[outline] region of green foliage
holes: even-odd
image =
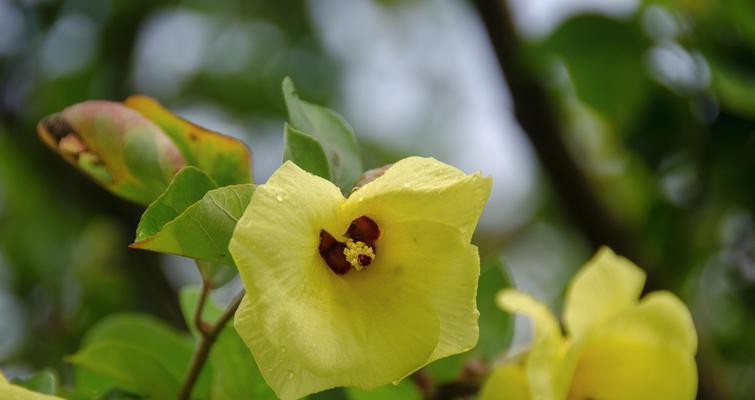
[[[236,224],[249,202],[254,189],[254,184],[232,185],[218,188],[210,178],[197,168],[187,167],[180,171],[167,189],[144,213],[137,229],[136,241],[130,247],[180,255],[200,260],[227,265],[233,265],[233,261],[227,249],[228,244]]]
[[[285,130],[285,148],[284,153],[285,159],[294,161],[298,165],[312,173],[333,181],[343,192],[348,193],[352,186],[363,171],[362,163],[355,135],[352,129],[342,117],[330,109],[301,100],[290,77],[283,80],[283,93],[289,116],[289,125]],[[327,169],[321,156],[324,155],[327,161]]]
[[[54,370],[47,368],[49,369],[44,369],[38,372],[26,379],[20,380],[13,380],[12,383],[16,385],[21,386],[33,391],[46,394],[54,395],[58,393],[59,379],[57,374]]]
[[[201,170],[195,167],[185,167],[178,172],[169,186],[147,209],[143,214],[136,231],[136,241],[141,241],[160,232],[163,226],[178,217],[182,212],[202,198],[210,190],[215,189],[219,186],[206,174]]]
[[[477,345],[473,351],[487,361],[492,361],[508,348],[513,335],[514,319],[512,315],[503,311],[496,305],[495,300],[496,295],[501,289],[513,287],[513,283],[505,267],[500,259],[496,257],[483,263],[478,286],[477,301],[477,306],[480,313],[479,321],[480,337]]]
[[[178,392],[181,376],[174,375],[162,364],[159,355],[142,350],[136,343],[132,344],[102,342],[90,346],[70,357],[69,361],[113,379],[119,383],[140,393],[157,398],[175,398]]]
[[[587,15],[573,18],[558,28],[542,45],[545,50],[553,52],[563,57],[578,96],[589,105],[614,120],[627,123],[643,107],[650,81],[645,71],[644,54],[649,47],[650,42],[637,27],[625,22],[597,15]]]
[[[284,128],[284,159],[293,161],[303,169],[315,175],[328,179],[331,177],[330,168],[327,157],[320,142],[311,136],[294,128],[287,123]]]
[[[251,182],[250,155],[244,143],[238,140],[194,125],[176,116],[152,99],[144,96],[132,96],[123,103],[104,101],[87,101],[70,106],[41,120],[37,127],[41,139],[62,157],[103,186],[117,195],[140,204],[149,204],[164,191],[175,173],[186,164],[199,167],[221,185],[244,184]]]
[[[84,393],[101,394],[114,389],[126,390],[155,398],[175,398],[192,355],[194,346],[191,337],[178,333],[161,321],[150,317],[134,314],[122,314],[109,317],[93,328],[85,337],[80,351],[69,357],[68,361],[76,365],[74,379],[77,391]],[[208,390],[206,381],[200,383],[194,393],[198,395]]]
[[[709,63],[713,73],[713,88],[718,96],[724,107],[736,114],[749,118],[755,118],[755,87],[755,74],[750,70],[740,67],[726,59],[720,59],[715,56],[709,56]]]
[[[96,182],[120,197],[141,204],[147,204],[156,198],[166,187],[174,175],[185,163],[177,148],[159,128],[137,112],[119,103],[102,101],[88,101],[67,107],[59,113],[50,115],[39,122],[37,129],[41,139],[51,148],[67,161],[81,170]]]
[[[204,171],[220,186],[251,183],[250,156],[249,151],[244,143],[237,139],[211,131],[191,123],[175,115],[165,108],[155,100],[145,96],[131,96],[124,101],[125,105],[137,111],[161,128],[173,141],[189,165],[193,165]]]
[[[513,284],[505,267],[499,258],[492,258],[482,262],[477,295],[477,306],[480,316],[478,321],[479,331],[479,339],[476,347],[466,353],[440,359],[425,367],[436,381],[445,382],[451,381],[459,377],[467,361],[471,359],[482,360],[488,362],[492,362],[507,350],[513,334],[514,324],[514,317],[500,310],[495,303],[495,296],[501,289],[513,287]]]

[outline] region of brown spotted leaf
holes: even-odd
[[[205,129],[181,118],[172,113],[152,98],[140,95],[135,95],[125,99],[124,104],[128,107],[137,111],[160,127],[172,140],[179,149],[188,165],[193,165],[203,170],[220,186],[251,183],[251,153],[244,143],[234,138]]]
[[[65,159],[89,176],[98,183],[117,195],[131,201],[142,204],[148,204],[158,197],[167,186],[175,173],[187,163],[180,151],[167,135],[155,124],[139,113],[119,103],[106,101],[88,101],[70,106],[61,112],[48,116],[39,122],[37,129],[42,140]]]

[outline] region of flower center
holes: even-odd
[[[346,246],[343,251],[347,261],[349,262],[352,267],[358,271],[371,264],[375,257],[374,249],[361,241],[355,241],[349,238],[346,242]]]
[[[330,234],[323,230],[320,233],[320,239],[319,252],[325,262],[334,273],[341,275],[345,274],[353,268],[359,272],[371,264],[376,259],[376,252],[375,243],[380,235],[380,231],[376,223],[370,217],[363,216],[353,220],[344,236],[348,237],[345,243],[337,240]]]

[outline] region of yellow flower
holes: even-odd
[[[297,398],[336,386],[351,386],[368,389],[396,381],[434,360],[471,349],[478,340],[476,292],[479,269],[478,251],[469,241],[490,191],[491,179],[477,174],[469,175],[433,159],[414,157],[399,161],[379,177],[344,198],[338,188],[328,181],[305,172],[290,161],[281,166],[267,183],[258,187],[234,234],[229,247],[248,293],[236,314],[235,326],[253,355],[266,381],[281,399]]]
[[[22,387],[10,384],[5,378],[1,372],[0,374],[0,399],[7,400],[62,400],[61,398],[34,392]]]
[[[489,377],[481,396],[481,400],[512,399],[570,400],[601,399],[685,400],[696,398],[697,374],[694,357],[697,345],[697,337],[690,313],[682,301],[670,292],[658,291],[639,299],[645,280],[645,273],[627,259],[617,256],[609,248],[602,248],[575,276],[567,291],[563,320],[567,336],[562,335],[558,322],[546,307],[528,295],[514,290],[503,290],[496,299],[500,307],[510,312],[524,314],[532,320],[534,333],[530,350],[516,362],[500,366]]]

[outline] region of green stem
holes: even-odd
[[[202,319],[202,315],[206,302],[207,297],[211,288],[211,284],[205,279],[203,282],[198,303],[195,309],[194,316],[194,324],[197,328],[200,337],[198,346],[193,356],[186,376],[184,380],[177,398],[179,400],[188,400],[199,376],[208,358],[210,351],[218,336],[225,326],[232,318],[239,306],[244,294],[243,289],[225,310],[215,323],[211,325]]]

